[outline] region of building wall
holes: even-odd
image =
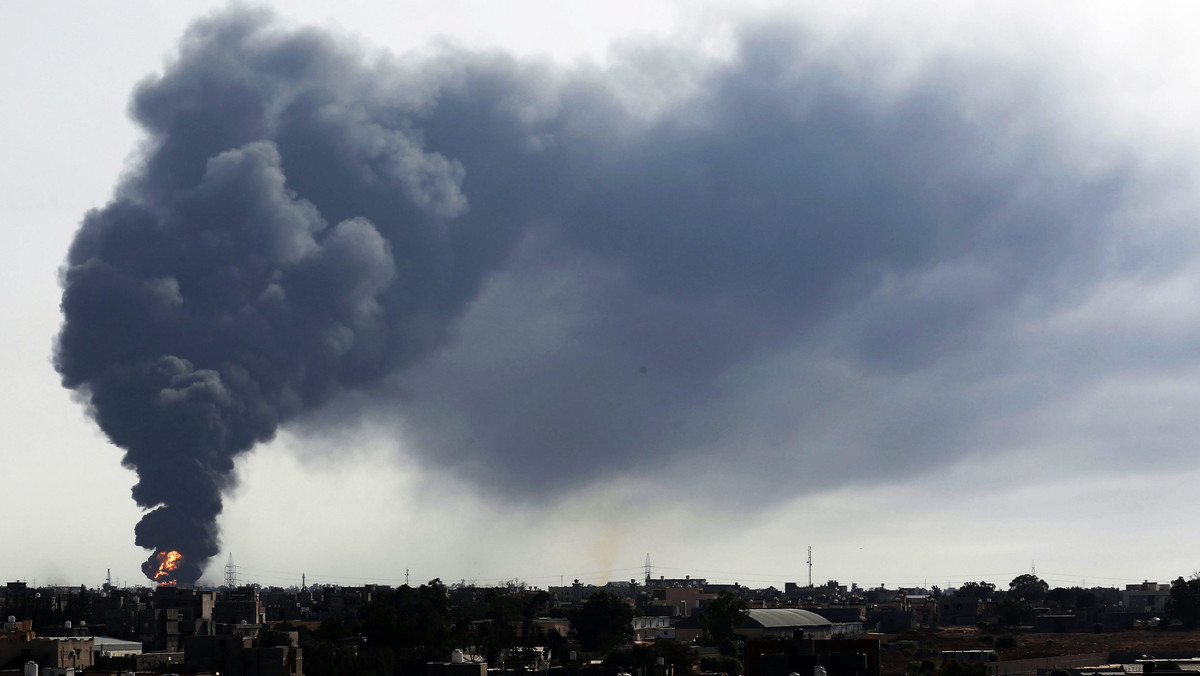
[[[36,662],[41,666],[61,668],[75,668],[82,669],[94,665],[94,647],[92,638],[18,638],[0,638],[0,664],[6,663],[19,656]]]
[[[193,636],[186,641],[184,662],[186,669],[199,672],[208,671],[218,671],[224,676],[303,676],[302,652],[299,648],[279,647],[255,647],[249,637],[223,636]]]
[[[1150,582],[1134,585],[1127,585],[1122,595],[1123,606],[1131,612],[1140,613],[1162,613],[1165,609],[1166,603],[1170,596],[1170,585]]]
[[[673,615],[677,617],[689,617],[695,614],[703,602],[716,598],[716,593],[706,592],[694,587],[657,587],[650,590],[652,600],[651,605],[668,606],[673,609]]]
[[[973,594],[957,594],[944,596],[938,602],[938,623],[944,625],[975,625],[981,620],[980,607],[980,602]]]

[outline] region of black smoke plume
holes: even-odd
[[[904,472],[964,435],[947,421],[965,399],[952,397],[928,419],[893,410],[902,427],[841,434],[829,404],[859,397],[835,372],[797,361],[782,371],[770,364],[815,355],[864,375],[910,374],[976,343],[1002,310],[1030,298],[1049,308],[1112,263],[1110,214],[1126,193],[1128,167],[1117,161],[1074,172],[1049,85],[1030,75],[979,63],[926,66],[900,85],[874,83],[862,73],[886,62],[841,65],[838,51],[820,52],[793,26],[747,25],[731,57],[717,59],[666,44],[631,51],[610,67],[556,65],[449,49],[403,58],[367,53],[319,30],[282,30],[267,13],[237,9],[195,23],[167,71],[139,85],[131,109],[147,140],[109,205],[86,214],[62,273],[64,323],[57,345],[56,367],[139,476],[132,496],[147,512],[135,531],[138,546],[184,554],[180,582],[193,583],[218,549],[216,521],[237,455],[273,437],[280,425],[322,407],[343,416],[349,391],[364,392],[376,413],[397,418],[428,461],[489,475],[500,491],[521,492],[552,477],[565,487],[640,464],[689,457],[802,483],[799,458],[840,457],[862,472]],[[871,451],[905,438],[910,428],[918,438],[899,453]],[[847,470],[821,461],[825,477]],[[854,446],[827,452],[843,437]]]

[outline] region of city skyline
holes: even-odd
[[[915,584],[864,583],[832,577],[825,579],[790,578],[781,575],[758,578],[757,574],[739,576],[729,571],[708,571],[718,576],[714,578],[691,574],[694,569],[650,568],[651,576],[646,578],[647,565],[622,568],[611,572],[615,574],[627,573],[625,578],[595,577],[596,571],[583,572],[582,577],[544,575],[536,578],[537,582],[518,577],[503,579],[466,579],[448,580],[436,575],[428,580],[413,579],[406,568],[400,578],[368,578],[335,575],[325,580],[302,572],[297,582],[260,582],[259,575],[284,581],[285,577],[278,571],[259,571],[252,573],[237,565],[230,554],[222,566],[223,578],[210,582],[202,580],[193,585],[162,584],[136,576],[131,580],[120,579],[109,568],[100,584],[81,583],[88,589],[142,589],[151,591],[159,587],[187,589],[210,590],[256,587],[264,589],[349,588],[376,587],[384,588],[419,587],[437,580],[449,588],[486,588],[544,590],[568,589],[575,586],[591,589],[616,588],[738,587],[747,592],[761,592],[771,589],[784,593],[785,587],[803,590],[834,590],[838,593],[861,594],[870,591],[891,591],[916,590],[934,595],[956,592],[965,586],[988,584],[1001,593],[1008,591],[1011,585],[1029,578],[1043,579],[1034,566],[1006,581],[996,581],[1002,578],[936,582],[924,579]],[[1050,589],[1101,589],[1119,591],[1125,588],[1140,588],[1147,584],[1167,586],[1175,580],[1163,581],[1147,580],[1123,584],[1112,581],[1094,583],[1082,578],[1075,583],[1053,584],[1046,582]],[[30,588],[59,588],[74,589],[81,586],[80,581],[42,584],[38,579],[18,579],[8,581],[23,584]],[[777,584],[776,577],[786,580]]]

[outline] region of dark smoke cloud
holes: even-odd
[[[946,389],[966,359],[1023,307],[1058,308],[1104,276],[1146,273],[1145,252],[1114,249],[1115,217],[1139,187],[1135,169],[1116,155],[1085,163],[1087,145],[1063,123],[1049,82],[987,62],[928,65],[899,85],[876,81],[814,46],[796,26],[747,25],[731,58],[714,59],[671,45],[646,46],[608,68],[572,68],[448,49],[404,58],[365,53],[322,31],[280,29],[268,13],[232,9],[195,24],[166,72],[139,85],[131,111],[148,136],[140,158],[106,207],[87,214],[68,257],[56,364],[66,385],[84,394],[95,418],[139,475],[133,498],[149,511],[137,527],[137,545],[183,551],[190,582],[218,550],[215,521],[237,457],[290,421],[319,426],[359,414],[386,416],[428,462],[457,468],[507,496],[569,488],[638,468],[677,467],[681,480],[696,479],[709,467],[794,485],[846,481],[846,473],[909,472],[963,442],[994,437],[962,423],[964,410],[995,395]],[[982,371],[997,373],[1012,365],[999,349]]]
[[[622,68],[565,86],[558,106],[568,123],[566,199],[524,237],[514,256],[469,309],[450,344],[395,379],[404,431],[414,447],[514,497],[546,494],[632,473],[650,473],[678,496],[700,490],[761,504],[765,495],[910,474],[971,452],[991,453],[1025,441],[996,425],[1053,400],[1053,392],[1002,382],[1020,363],[1017,329],[1076,303],[1109,277],[1153,274],[1163,259],[1119,235],[1125,210],[1151,192],[1127,156],[1071,129],[1049,80],[989,63],[930,63],[899,86],[889,86],[884,64],[878,83],[813,47],[795,27],[750,26],[741,33],[734,57],[686,72],[687,86],[652,114],[623,103]],[[718,477],[758,491],[718,489]],[[597,99],[609,101],[601,115],[583,113]],[[553,196],[517,194],[513,198],[549,204]],[[1180,250],[1192,250],[1190,241],[1163,236]],[[674,90],[669,69],[658,90]]]

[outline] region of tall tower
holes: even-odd
[[[651,576],[652,578],[650,556],[647,552],[645,560],[645,584],[648,588],[651,584]]]
[[[228,562],[224,568],[224,587],[231,590],[237,587],[237,569],[233,562],[232,554],[230,552]]]
[[[812,586],[812,546],[807,547],[808,556],[807,560],[808,572],[808,586],[811,590]]]

